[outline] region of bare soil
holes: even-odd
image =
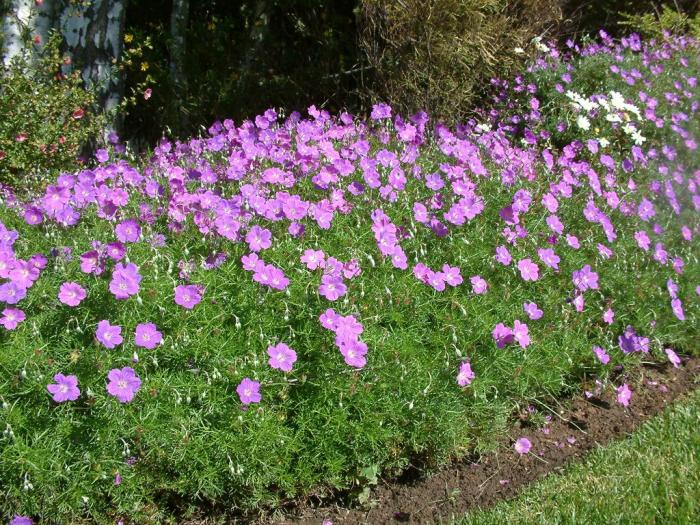
[[[369,524],[373,525],[422,524],[460,516],[477,507],[487,507],[501,500],[514,497],[524,486],[553,472],[559,471],[570,461],[580,458],[593,448],[627,436],[646,420],[662,411],[671,403],[696,387],[700,380],[700,358],[688,358],[679,369],[667,364],[645,364],[627,374],[621,370],[615,384],[627,382],[634,391],[628,408],[617,403],[615,393],[611,388],[591,397],[583,396],[566,401],[544,427],[534,427],[524,415],[510,428],[510,437],[496,453],[457,462],[428,477],[422,477],[418,471],[408,471],[399,479],[381,484],[372,491],[368,504],[363,508],[343,508],[341,501],[324,502],[318,507],[308,502],[291,509],[286,518],[273,522],[320,525],[326,518],[334,524]],[[518,437],[526,437],[533,443],[530,453],[520,456],[512,447]],[[596,385],[587,385],[593,391]]]

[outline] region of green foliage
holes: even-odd
[[[84,88],[78,72],[66,77],[60,69],[66,58],[61,51],[61,37],[55,33],[40,50],[26,52],[16,57],[9,66],[3,68],[0,74],[0,183],[9,184],[19,192],[32,190],[51,180],[60,171],[75,170],[80,164],[79,155],[88,144],[98,139],[105,127],[105,118],[94,110],[95,93]]]
[[[649,38],[664,38],[664,33],[677,34],[684,34],[688,33],[692,35],[696,38],[700,38],[700,13],[698,12],[691,16],[689,14],[664,4],[660,13],[622,13],[623,20],[618,22],[628,30],[638,32],[643,36]]]
[[[499,0],[410,0],[403,2],[384,2],[377,0],[363,0],[361,4],[361,45],[369,63],[374,69],[374,77],[369,85],[369,98],[385,100],[405,114],[411,114],[418,110],[425,110],[435,117],[450,122],[461,122],[469,113],[477,97],[486,93],[491,77],[507,75],[524,64],[525,55],[517,53],[516,48],[524,48],[534,38],[556,27],[560,17],[559,2],[551,0],[521,0],[514,2],[503,2]]]
[[[662,415],[648,422],[628,439],[596,450],[582,463],[571,466],[562,474],[552,475],[526,490],[514,500],[497,504],[493,509],[472,512],[462,520],[455,520],[452,524],[467,525],[499,525],[503,523],[529,525],[576,525],[582,523],[629,525],[643,523],[693,524],[700,522],[700,434],[697,429],[700,422],[700,393],[695,392]]]

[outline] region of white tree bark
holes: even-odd
[[[3,43],[2,56],[5,66],[9,65],[13,58],[20,54],[24,48],[24,40],[23,36],[25,32],[31,29],[33,15],[32,8],[34,4],[34,0],[12,0],[8,11],[3,20]]]
[[[113,73],[113,67],[122,53],[122,39],[125,17],[125,0],[93,0],[79,5],[70,5],[62,9],[59,18],[59,27],[72,57],[73,65],[81,68],[82,77],[87,86],[97,86],[100,97],[100,101],[105,110],[110,111],[118,105],[122,88],[120,76]]]

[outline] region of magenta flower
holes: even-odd
[[[249,246],[251,251],[256,252],[269,248],[271,245],[271,240],[272,236],[271,232],[267,229],[262,228],[255,224],[249,231],[246,236],[246,241]]]
[[[157,329],[156,325],[153,323],[141,323],[136,326],[134,343],[138,346],[149,349],[155,349],[162,341],[162,334]]]
[[[577,294],[574,299],[573,302],[575,309],[579,313],[583,311],[585,303],[584,298],[582,294]]]
[[[530,340],[528,327],[525,323],[521,323],[518,319],[514,321],[513,337],[524,350],[530,344]]]
[[[321,325],[325,328],[329,330],[335,331],[337,324],[338,320],[341,316],[336,313],[334,309],[328,309],[323,313],[321,314],[319,318]]]
[[[4,326],[5,329],[10,330],[14,330],[18,325],[20,323],[26,319],[26,315],[21,309],[11,308],[5,308],[2,312],[2,318],[0,318],[0,325]]]
[[[126,254],[126,250],[124,246],[121,242],[114,242],[106,245],[106,253],[112,260],[119,261],[124,258],[125,254]]]
[[[608,364],[610,357],[603,348],[602,348],[598,346],[593,346],[593,351],[598,359],[602,364]]]
[[[672,349],[666,347],[665,352],[669,360],[673,365],[676,368],[680,367],[681,363],[681,359],[680,358]]]
[[[318,268],[323,268],[325,260],[325,253],[321,250],[317,250],[307,249],[301,257],[301,262],[305,264],[309,270],[314,270]]]
[[[245,377],[237,387],[236,390],[240,400],[243,405],[248,405],[252,403],[257,403],[261,401],[260,387],[260,383],[252,380],[247,377]]]
[[[522,438],[517,439],[514,444],[514,448],[517,453],[521,455],[525,455],[530,451],[531,447],[531,443],[529,439],[525,437],[520,437]]]
[[[109,287],[110,291],[114,294],[115,298],[121,300],[125,299],[138,293],[140,289],[140,283],[142,278],[138,271],[138,267],[134,263],[129,263],[125,265],[121,263],[117,263],[113,271]]]
[[[672,298],[671,304],[673,313],[679,320],[684,321],[685,317],[683,309],[681,300],[677,298],[673,299]]]
[[[566,239],[567,243],[570,247],[574,249],[578,249],[580,248],[580,244],[578,239],[575,235],[567,234]]]
[[[321,284],[319,290],[320,295],[331,301],[334,301],[346,294],[347,288],[342,278],[329,275],[323,275]]]
[[[62,303],[72,307],[79,305],[82,300],[86,298],[86,291],[78,284],[74,282],[67,282],[62,284],[59,291],[58,298]]]
[[[13,281],[9,281],[0,285],[0,301],[5,302],[12,305],[16,304],[26,297],[27,289],[23,287],[19,286]]]
[[[197,286],[193,285],[178,285],[175,289],[174,299],[175,303],[187,309],[193,309],[201,300],[201,295]]]
[[[445,283],[453,287],[459,286],[463,281],[459,267],[452,267],[445,263],[442,268],[443,279]]]
[[[477,275],[470,277],[471,286],[472,284],[473,293],[479,295],[485,294],[488,288],[488,284],[484,279]]]
[[[458,375],[457,376],[457,382],[459,386],[463,387],[469,385],[475,377],[475,375],[471,368],[470,364],[467,360],[461,363]]]
[[[518,268],[521,274],[522,279],[526,281],[537,281],[539,277],[539,267],[528,258],[522,260],[518,262]]]
[[[281,370],[285,372],[291,371],[294,363],[297,359],[297,353],[284,343],[279,343],[274,346],[269,346],[267,352],[269,356],[269,364],[272,368]]]
[[[112,369],[108,374],[109,383],[107,385],[107,392],[118,399],[122,403],[126,403],[132,401],[135,395],[139,390],[141,386],[141,380],[136,374],[133,368],[129,367],[125,367],[121,369]]]
[[[15,515],[11,521],[10,519],[9,525],[33,525],[33,522],[29,517],[21,515]]]
[[[585,265],[581,270],[577,270],[572,273],[572,279],[575,286],[582,292],[584,292],[589,289],[598,289],[598,274],[592,271],[590,265]]]
[[[605,323],[609,325],[613,324],[614,320],[614,311],[610,308],[609,308],[604,312],[603,317],[603,319]]]
[[[78,382],[76,375],[70,375],[66,376],[60,373],[53,376],[55,383],[47,385],[48,392],[51,393],[55,402],[60,403],[67,401],[75,401],[80,395],[80,391],[77,386]]]
[[[115,325],[110,325],[109,321],[103,320],[97,324],[96,336],[97,340],[107,348],[112,349],[123,342],[123,339],[121,335],[121,326]]]
[[[503,265],[508,266],[512,261],[512,257],[506,246],[498,246],[496,249],[496,255],[495,257],[496,261]]]
[[[132,242],[136,242],[140,239],[141,231],[139,224],[133,219],[129,219],[118,224],[114,230],[119,241],[123,243]]]
[[[350,366],[357,368],[363,368],[366,363],[366,354],[368,349],[365,343],[356,339],[346,338],[348,339],[337,339],[336,342],[338,345],[346,363]]]
[[[532,320],[539,320],[543,315],[543,311],[539,308],[537,304],[533,302],[528,302],[523,304],[523,309],[528,316]]]
[[[560,257],[556,255],[556,254],[552,248],[543,249],[539,248],[538,251],[538,255],[542,262],[546,265],[555,270],[559,269],[558,265],[560,261]]]
[[[514,340],[514,335],[512,329],[506,326],[502,323],[498,323],[492,332],[492,336],[496,343],[498,348],[503,348],[507,344],[511,344]]]
[[[628,406],[632,395],[632,391],[626,383],[616,389],[617,395],[617,402],[625,407]]]

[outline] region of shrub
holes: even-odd
[[[514,2],[503,2],[499,0],[454,0],[387,2],[379,0],[362,0],[360,10],[361,46],[374,70],[374,85],[370,84],[372,98],[388,101],[400,111],[411,113],[417,110],[427,110],[432,116],[450,122],[458,122],[469,113],[477,96],[484,93],[484,88],[493,76],[506,76],[524,63],[524,56],[515,50],[524,46],[533,38],[557,26],[561,15],[558,0],[521,0]]]
[[[205,136],[182,142],[160,142],[150,160],[137,167],[106,150],[97,151],[98,167],[62,176],[29,202],[5,192],[0,214],[0,299],[8,304],[1,314],[0,357],[0,485],[5,487],[2,511],[73,523],[84,516],[107,524],[121,519],[144,523],[166,521],[175,507],[193,510],[194,504],[220,503],[234,510],[257,510],[312,491],[321,496],[341,487],[361,496],[364,486],[413,464],[429,469],[469,451],[492,448],[509,415],[522,404],[577,388],[583,375],[615,381],[614,368],[665,355],[664,349],[697,353],[699,196],[697,42],[679,37],[649,45],[631,38],[561,51],[547,48],[528,71],[505,84],[494,121],[431,128],[424,112],[403,120],[379,103],[366,121],[309,108],[308,119],[296,113],[283,118],[271,110],[251,121],[214,123]],[[558,126],[550,127],[550,113],[592,116],[607,105],[617,119],[639,108],[647,139],[640,147],[614,120],[604,129],[608,144],[593,127],[557,148]],[[556,76],[572,74],[567,89],[582,98],[559,97]],[[590,61],[598,65],[596,76],[575,74]]]
[[[14,58],[9,66],[3,66],[0,78],[0,182],[11,185],[19,192],[34,189],[51,180],[61,171],[71,171],[80,167],[79,155],[87,145],[100,137],[105,125],[105,119],[94,111],[95,93],[85,89],[78,73],[68,76],[62,74],[61,67],[66,59],[60,51],[62,39],[55,33],[40,50],[31,45],[26,52]]]
[[[661,12],[640,14],[638,13],[622,13],[623,20],[619,23],[630,31],[635,31],[647,38],[663,38],[664,33],[677,34],[684,34],[688,33],[696,38],[700,38],[700,13],[697,12],[697,5],[695,14],[692,16],[680,10],[675,9],[667,5],[663,5]]]

